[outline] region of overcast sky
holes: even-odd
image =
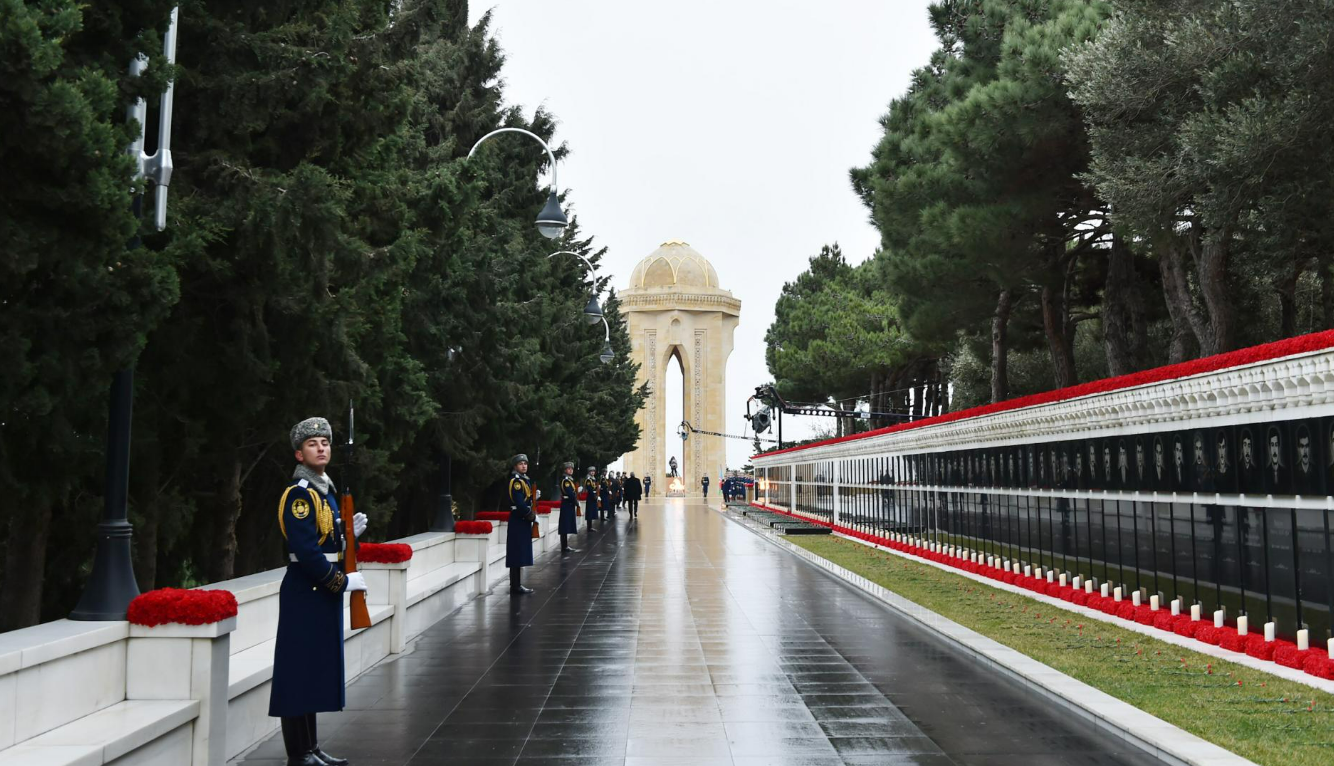
[[[858,262],[872,255],[880,238],[847,180],[849,167],[867,164],[889,101],[905,90],[911,70],[926,63],[935,44],[926,17],[927,0],[708,0],[647,3],[622,0],[472,0],[469,13],[474,24],[489,8],[495,33],[507,59],[503,72],[506,100],[529,114],[542,105],[559,120],[555,140],[572,150],[558,170],[583,230],[610,250],[602,265],[618,289],[626,287],[633,266],[667,239],[686,240],[716,267],[722,285],[742,301],[742,313],[727,371],[727,432],[744,432],[744,404],[756,385],[768,381],[763,339],[782,285],[800,273],[823,244],[839,242],[850,261]],[[786,418],[784,438],[802,438],[825,423],[813,418]],[[728,440],[728,462],[733,468],[749,461],[750,442]],[[665,392],[677,402],[668,412],[668,433],[673,433],[680,418],[679,384]]]

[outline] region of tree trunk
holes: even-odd
[[[1200,342],[1202,353],[1206,356],[1230,351],[1235,348],[1235,309],[1231,302],[1227,288],[1227,269],[1230,236],[1226,231],[1205,240],[1198,259],[1197,270],[1201,293],[1209,315],[1209,324],[1212,332]]]
[[[1179,243],[1170,237],[1161,237],[1157,247],[1165,304],[1173,327],[1169,345],[1169,363],[1175,364],[1191,358],[1191,337],[1195,339],[1197,345],[1203,346],[1203,338],[1210,333],[1206,321],[1195,305],[1190,292],[1183,261],[1183,256]]]
[[[1073,351],[1073,336],[1064,291],[1048,285],[1042,288],[1041,299],[1043,322],[1053,368],[1055,387],[1060,388],[1072,386],[1078,382]]]
[[[236,523],[240,516],[242,505],[241,480],[243,467],[239,458],[233,458],[219,489],[213,514],[213,534],[210,546],[213,554],[208,557],[207,577],[213,583],[234,578],[237,549]]]
[[[1114,236],[1108,254],[1108,271],[1104,289],[1101,315],[1105,349],[1110,376],[1119,376],[1142,369],[1145,365],[1147,326],[1146,313],[1135,272],[1133,256],[1118,236]]]
[[[1331,272],[1330,263],[1323,261],[1317,261],[1317,267],[1320,278],[1321,298],[1322,328],[1327,329],[1334,328],[1334,276]]]
[[[991,336],[992,340],[991,401],[995,403],[1008,398],[1008,324],[1013,306],[1013,290],[1005,289],[998,294],[996,310],[993,316]]]
[[[34,507],[30,506],[25,513],[12,515],[8,538],[10,545],[6,553],[3,583],[0,583],[0,632],[36,625],[40,622],[49,532],[53,512],[49,503],[41,502]]]
[[[1297,313],[1296,290],[1304,265],[1302,261],[1298,260],[1294,264],[1289,274],[1275,284],[1275,288],[1280,304],[1280,338],[1289,338],[1297,335]]]

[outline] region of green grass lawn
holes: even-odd
[[[786,538],[791,542],[863,576],[908,599],[1196,735],[1258,763],[1279,766],[1328,766],[1334,762],[1334,696],[1269,674],[1195,652],[953,574],[834,536]]]

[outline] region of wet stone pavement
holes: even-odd
[[[1153,760],[946,646],[921,627],[705,507],[699,499],[663,501],[644,502],[636,522],[621,512],[606,530],[580,536],[577,554],[543,556],[524,575],[536,594],[511,598],[501,586],[430,628],[404,654],[389,658],[350,684],[346,712],[320,716],[321,741],[327,752],[351,759],[353,766],[539,766],[758,766],[1063,764],[1149,764]],[[250,766],[275,766],[286,762],[276,735],[235,761]]]

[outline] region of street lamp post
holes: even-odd
[[[604,325],[604,345],[603,350],[599,358],[603,364],[609,364],[614,358],[614,351],[610,343],[609,325],[604,317],[601,318]]]
[[[128,520],[128,492],[133,396],[134,368],[132,364],[115,372],[110,391],[105,496],[102,520],[97,526],[97,545],[92,570],[84,591],[69,619],[87,621],[124,620],[129,603],[140,593],[133,570],[131,547],[133,529]],[[147,123],[147,106],[142,98],[129,107],[128,120],[136,124],[139,134],[127,149],[136,165],[135,180],[150,179],[156,184],[154,224],[159,231],[165,228],[167,192],[172,170],[170,143],[174,86],[173,80],[162,95],[159,107],[158,149],[151,156],[143,152]],[[168,65],[175,64],[178,8],[173,8],[163,43],[163,56]],[[148,59],[140,54],[130,64],[130,76],[138,77],[147,68]],[[142,194],[136,194],[131,205],[137,219],[142,211]],[[137,232],[127,245],[131,251],[140,247],[141,242]]]
[[[551,165],[552,182],[547,201],[536,219],[536,224],[539,232],[549,239],[555,239],[560,237],[568,225],[568,220],[560,207],[557,195],[557,167],[554,153],[543,139],[531,132],[520,128],[504,127],[490,132],[479,139],[470,150],[468,155],[469,159],[474,155],[481,144],[494,136],[504,133],[518,133],[529,137],[538,142],[548,154]]]
[[[452,458],[445,447],[441,468],[441,491],[438,497],[437,507],[435,517],[430,527],[431,532],[454,532],[454,521],[452,502]],[[456,347],[452,346],[446,349],[447,360],[452,363],[461,351]]]

